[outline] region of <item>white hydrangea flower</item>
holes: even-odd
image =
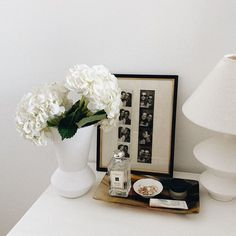
[[[108,120],[101,123],[105,126],[114,124],[118,118],[120,109],[121,102],[120,95],[120,89],[118,85],[117,78],[109,72],[107,68],[102,65],[93,66],[91,68],[85,65],[77,65],[69,70],[70,72],[66,79],[65,85],[70,91],[74,91],[78,93],[80,97],[84,96],[88,101],[88,109],[94,113],[103,110],[106,112]]]
[[[88,92],[87,88],[89,88],[89,84],[93,78],[89,73],[90,73],[90,68],[86,65],[75,65],[74,67],[69,69],[70,74],[66,79],[66,86],[69,90],[73,91],[77,91],[78,93],[82,95],[86,95]]]
[[[17,129],[23,137],[32,141],[37,145],[46,145],[47,143],[49,129],[47,127],[47,121],[54,118],[55,116],[59,116],[71,107],[72,103],[67,97],[69,90],[61,84],[57,83],[47,84],[41,87],[36,89],[32,92],[28,93],[23,97],[18,105],[16,115],[16,123]]]

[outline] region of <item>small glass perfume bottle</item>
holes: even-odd
[[[115,151],[111,160],[108,166],[109,186],[109,194],[112,196],[127,197],[129,193],[131,186],[131,175],[130,158],[126,158],[124,152],[122,151],[116,150],[118,151]]]

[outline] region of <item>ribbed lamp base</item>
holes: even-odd
[[[228,135],[220,135],[206,140],[197,145],[194,149],[194,154],[197,160],[203,164],[207,169],[207,171],[203,172],[200,177],[200,182],[208,191],[211,196],[215,199],[221,201],[230,201],[236,198],[236,137]]]

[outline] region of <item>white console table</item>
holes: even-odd
[[[56,195],[50,185],[45,191],[8,234],[8,236],[105,236],[109,235],[116,236],[142,236],[147,235],[166,236],[203,236],[208,235],[213,236],[236,236],[236,200],[229,202],[221,202],[211,199],[208,195],[206,191],[201,188],[200,205],[200,214],[180,215],[160,212],[103,202],[95,200],[92,197],[97,186],[105,173],[97,173],[97,181],[95,186],[88,194],[77,199],[66,199]],[[199,175],[181,172],[176,172],[174,177],[179,177],[191,179],[197,179]]]

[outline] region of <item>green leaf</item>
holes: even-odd
[[[86,114],[82,113],[84,112],[80,110],[82,109],[78,108],[73,114],[73,118],[75,123],[76,123],[82,119],[84,117],[86,117]]]
[[[58,130],[62,138],[62,140],[70,138],[74,136],[77,131],[78,127],[76,123],[86,116],[82,111],[80,105],[80,101],[77,101],[65,115],[65,117],[64,118],[60,120],[60,122],[58,126]]]
[[[76,123],[75,121],[74,123],[74,119],[73,115],[68,115],[67,117],[63,118],[60,122],[58,126],[58,132],[60,133],[62,140],[70,138],[74,136],[77,131],[78,127]]]
[[[101,120],[106,118],[106,111],[102,110],[94,114],[90,112],[90,114],[87,108],[88,101],[83,97],[78,101],[64,114],[64,117],[61,117],[57,124],[57,125],[56,124],[57,121],[50,121],[48,125],[52,125],[54,126],[58,126],[58,132],[60,133],[62,140],[70,138],[74,136],[77,131],[77,129],[83,127],[94,124]]]
[[[95,113],[93,114],[95,115],[106,114],[105,110],[101,110]]]
[[[74,116],[74,121],[77,122],[84,117],[86,117],[87,109],[88,111],[87,106],[87,102],[85,98],[83,96],[80,101],[79,99],[68,111],[67,111],[65,116],[72,115]]]
[[[80,109],[84,107],[85,105],[86,107],[87,102],[85,97],[83,96],[82,96],[80,101],[79,106]]]
[[[74,104],[73,104],[71,108],[66,112],[66,115],[68,115],[74,112],[78,109],[80,104],[80,100],[79,100]]]
[[[54,127],[58,126],[59,123],[62,118],[62,116],[59,117],[59,116],[56,117],[48,121],[47,122],[48,127]]]
[[[106,112],[104,115],[104,113],[102,114],[96,114],[98,115],[94,114],[93,116],[86,117],[81,119],[77,124],[78,128],[84,127],[90,125],[94,124],[101,120],[106,118]]]

